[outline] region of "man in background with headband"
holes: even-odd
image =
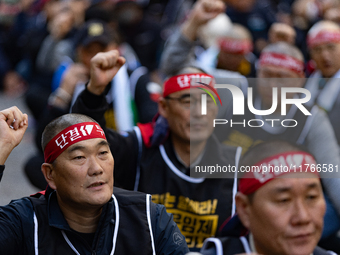
[[[340,109],[340,88],[339,84],[340,72],[340,28],[338,24],[330,21],[319,21],[310,29],[307,35],[307,42],[310,55],[316,66],[316,70],[309,78],[305,86],[311,93],[311,99],[309,102],[310,105],[315,103],[327,113],[334,129],[338,144],[340,144],[340,120],[338,116]]]
[[[314,155],[318,164],[330,164],[334,166],[338,166],[340,161],[339,154],[339,149],[336,143],[335,135],[327,115],[317,106],[308,107],[306,106],[311,115],[306,115],[295,105],[287,105],[286,115],[281,115],[281,89],[286,87],[293,88],[300,88],[305,84],[303,54],[294,46],[284,42],[279,42],[265,47],[260,56],[257,74],[258,78],[250,81],[254,81],[253,87],[256,88],[252,95],[248,94],[251,98],[255,109],[260,110],[266,110],[271,109],[273,102],[274,88],[277,88],[277,106],[276,111],[268,115],[258,115],[253,113],[245,106],[245,115],[235,115],[231,117],[234,123],[247,123],[252,119],[251,125],[259,127],[251,127],[247,125],[237,124],[230,127],[226,125],[217,125],[215,131],[219,140],[227,144],[237,146],[243,146],[243,153],[250,147],[264,141],[279,139],[306,146],[309,151]],[[340,214],[340,200],[338,195],[340,191],[340,184],[339,173],[334,172],[331,179],[328,173],[321,173],[322,181],[327,195],[330,198],[329,205],[334,205],[333,212]],[[325,226],[332,228],[325,235],[325,236],[337,230],[337,226],[334,222],[328,221]],[[299,98],[299,93],[286,93],[287,98]],[[330,209],[327,214],[331,212]]]
[[[0,249],[2,254],[105,254],[186,254],[188,250],[185,240],[171,216],[167,214],[163,206],[152,203],[150,195],[128,191],[113,187],[113,174],[114,160],[104,133],[101,127],[88,116],[77,114],[67,114],[56,119],[47,125],[42,136],[42,146],[44,150],[45,162],[42,166],[42,171],[48,183],[47,189],[34,195],[13,201],[8,205],[0,207]],[[21,113],[15,106],[0,112],[0,147],[0,170],[2,175],[5,161],[13,148],[20,142],[27,127],[27,115]]]
[[[335,165],[339,165],[339,150],[335,142],[334,132],[326,115],[316,106],[311,108],[307,108],[311,115],[306,115],[293,104],[287,104],[286,115],[281,115],[281,89],[286,87],[293,88],[301,88],[304,84],[304,66],[302,53],[294,46],[283,42],[279,42],[266,46],[260,56],[257,74],[258,78],[250,80],[250,84],[254,87],[252,94],[247,95],[252,98],[253,106],[256,110],[268,110],[272,108],[273,104],[273,98],[277,99],[277,105],[276,109],[273,113],[264,115],[253,114],[246,106],[244,115],[234,115],[231,117],[234,123],[240,123],[247,122],[252,119],[258,120],[251,123],[252,126],[258,126],[255,128],[242,124],[228,125],[216,125],[215,132],[220,140],[227,144],[243,147],[243,153],[247,151],[249,147],[266,140],[273,139],[285,139],[291,142],[306,145],[316,158],[317,162],[322,164],[331,163]],[[300,98],[298,93],[287,93],[286,98]],[[288,119],[283,127],[280,121]],[[296,120],[297,124],[293,123],[289,123],[290,119]],[[271,119],[276,121],[266,121],[266,119]],[[276,87],[277,95],[273,92]]]
[[[215,238],[207,239],[201,252],[206,255],[241,254],[256,254],[271,255],[275,254],[286,255],[331,255],[336,253],[320,249],[317,245],[321,235],[323,226],[323,218],[326,206],[318,173],[310,168],[317,165],[312,155],[302,150],[295,145],[282,141],[263,142],[249,150],[242,159],[240,170],[244,172],[239,184],[239,191],[236,196],[237,214],[226,223],[223,229],[224,237],[219,239]],[[250,169],[258,169],[253,171]]]
[[[211,46],[202,38],[203,43],[208,49],[201,53],[198,57],[198,61],[201,67],[216,68],[216,74],[220,70],[226,70],[225,74],[234,72],[249,77],[254,77],[256,73],[255,67],[256,57],[252,52],[253,46],[252,36],[247,28],[239,24],[233,23],[230,29],[222,35],[219,35],[215,40]],[[211,20],[202,30],[204,31],[210,29],[211,24],[215,20]],[[220,29],[222,24],[212,24],[217,27],[214,29]]]
[[[80,94],[75,103],[72,111],[85,114],[97,120],[104,129],[109,141],[111,150],[115,158],[115,185],[127,189],[140,191],[152,194],[153,202],[164,204],[168,212],[173,213],[175,221],[186,238],[189,248],[197,251],[202,245],[205,238],[215,236],[218,228],[235,210],[233,200],[236,190],[237,183],[233,173],[227,176],[232,178],[216,179],[206,178],[202,176],[195,178],[190,176],[190,171],[196,166],[212,165],[229,166],[236,166],[241,152],[237,147],[222,146],[212,134],[213,130],[213,119],[216,115],[218,108],[211,97],[207,97],[207,108],[210,114],[202,115],[200,100],[204,91],[194,87],[200,87],[201,83],[208,90],[214,90],[214,77],[192,67],[183,68],[179,74],[171,77],[165,81],[162,96],[159,101],[159,111],[152,123],[139,125],[131,132],[120,134],[105,128],[104,114],[107,104],[103,95],[108,78],[112,78],[112,72],[117,67],[116,62],[121,58],[116,50],[109,53],[95,55],[91,62],[91,78],[85,91]]]

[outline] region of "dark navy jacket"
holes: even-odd
[[[121,134],[106,128],[104,113],[107,107],[105,97],[92,94],[87,89],[79,95],[71,111],[84,114],[96,120],[104,130],[112,153],[115,159],[115,168],[114,175],[115,185],[124,189],[141,191],[152,195],[152,202],[159,204],[163,204],[168,212],[174,214],[174,220],[185,237],[190,251],[199,251],[205,238],[216,236],[218,229],[227,218],[232,215],[235,208],[233,197],[238,187],[234,173],[224,176],[230,178],[207,178],[203,175],[197,176],[190,175],[190,169],[184,165],[176,154],[171,138],[171,133],[159,144],[148,146],[145,140],[140,125],[129,132]],[[207,141],[205,151],[196,166],[202,167],[207,166],[237,166],[241,152],[240,148],[222,145],[213,135]]]
[[[202,255],[232,255],[236,254],[247,253],[247,254],[252,252],[249,243],[248,236],[243,236],[241,237],[232,237],[216,238],[212,238],[206,239],[204,247],[200,251]],[[312,253],[314,255],[335,255],[337,254],[331,251],[327,251],[317,246]]]
[[[46,196],[39,194],[35,197],[27,197],[13,201],[8,205],[0,207],[0,254],[10,255],[15,254],[38,254],[35,250],[42,254],[61,254],[65,255],[72,254],[110,254],[114,246],[115,254],[140,254],[153,254],[154,249],[156,254],[186,254],[188,250],[185,240],[172,218],[166,211],[164,206],[152,203],[149,195],[137,192],[126,191],[115,187],[113,198],[105,205],[91,247],[81,235],[70,228],[58,205],[55,191],[46,192]],[[4,170],[4,166],[0,166],[0,179]]]

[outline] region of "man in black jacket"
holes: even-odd
[[[112,79],[118,65],[125,61],[116,50],[105,53],[99,53],[91,61],[91,77],[86,89],[77,99],[71,111],[85,114],[97,120],[104,129],[110,143],[110,148],[115,159],[115,185],[123,188],[136,190],[152,194],[153,202],[164,204],[168,212],[172,213],[191,250],[198,250],[202,245],[204,239],[216,235],[218,229],[227,217],[233,214],[235,209],[233,197],[236,190],[236,182],[235,173],[225,173],[223,178],[216,179],[206,178],[208,174],[192,177],[197,168],[201,169],[207,166],[233,167],[237,165],[241,150],[234,147],[221,145],[212,133],[214,128],[213,121],[217,113],[218,108],[211,98],[207,98],[207,114],[202,116],[200,102],[203,90],[191,86],[194,80],[212,85],[214,78],[196,68],[185,68],[177,75],[171,77],[164,83],[163,94],[159,102],[159,112],[152,123],[140,125],[130,132],[122,134],[117,133],[105,128],[104,113],[107,107],[104,92],[108,80]]]
[[[49,186],[44,192],[40,192],[34,195],[13,201],[8,205],[0,207],[0,249],[2,254],[134,254],[186,254],[188,250],[185,240],[171,216],[167,214],[163,206],[152,203],[150,195],[113,188],[113,169],[114,161],[107,141],[104,132],[99,125],[87,116],[76,114],[68,114],[60,117],[50,123],[43,132],[42,146],[44,150],[45,162],[42,166],[43,173]],[[15,106],[0,112],[0,144],[1,148],[0,159],[0,173],[2,177],[5,161],[14,147],[19,144],[27,127],[27,115],[22,114]]]

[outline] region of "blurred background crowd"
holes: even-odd
[[[128,71],[132,72],[142,65],[147,68],[153,82],[161,84],[160,59],[166,41],[185,20],[195,1],[185,0],[171,0],[166,1],[146,0],[127,1],[117,0],[2,0],[0,4],[0,87],[6,95],[14,97],[25,94],[26,101],[32,110],[35,118],[39,120],[40,105],[46,104],[49,94],[55,90],[60,80],[60,68],[70,64],[80,63],[74,71],[80,79],[87,79],[86,63],[96,51],[118,48],[128,61]],[[282,40],[296,45],[304,54],[306,61],[306,69],[307,75],[313,71],[314,65],[310,62],[307,50],[306,37],[307,32],[314,23],[323,19],[340,22],[340,4],[338,0],[225,0],[227,21],[220,19],[218,28],[236,23],[242,26],[235,28],[248,37],[252,44],[251,48],[242,54],[231,54],[227,64],[228,70],[237,71],[248,77],[255,77],[252,66],[261,51],[268,43]],[[105,31],[94,31],[103,35],[96,40],[97,44],[91,44],[83,38],[79,38],[79,34],[85,23],[92,20],[99,20],[105,24]],[[209,46],[207,42],[202,45],[203,49]]]
[[[189,61],[188,57],[197,60],[202,68],[218,78],[221,69],[228,71],[229,78],[274,78],[307,78],[311,76],[321,78],[316,89],[312,79],[308,86],[312,93],[312,101],[327,113],[335,134],[332,133],[333,145],[319,143],[320,139],[326,143],[324,137],[317,140],[314,129],[309,127],[307,119],[303,119],[308,127],[304,143],[315,154],[317,160],[327,162],[327,156],[334,158],[332,162],[339,163],[339,153],[337,146],[340,140],[338,113],[340,109],[339,89],[335,89],[331,78],[338,78],[340,67],[340,0],[225,0],[226,7],[225,12],[211,20],[194,16],[195,0],[4,0],[0,1],[0,88],[2,95],[8,98],[22,98],[29,110],[30,122],[36,130],[35,140],[37,152],[25,164],[24,169],[31,182],[42,190],[47,185],[39,171],[44,158],[40,146],[40,136],[45,125],[54,118],[70,111],[70,107],[84,88],[90,76],[90,60],[96,53],[117,49],[127,61],[106,89],[106,99],[111,106],[105,116],[107,126],[120,132],[131,130],[138,123],[150,123],[158,110],[158,100],[162,93],[162,85],[165,78],[173,75]],[[293,73],[286,73],[258,68],[262,52],[273,53],[267,58],[276,59],[283,55],[293,57],[297,64],[302,63],[302,69],[285,65]],[[333,225],[332,235],[340,228],[340,201],[330,185],[326,185],[335,206],[335,220],[328,225]],[[228,144],[242,146],[245,150],[251,145],[239,144],[233,140],[233,133],[228,137],[219,138],[229,140]],[[262,67],[266,65],[280,66],[263,58]],[[319,97],[323,88],[330,87],[323,97]],[[259,90],[259,95],[265,99],[266,93]],[[319,119],[314,119],[312,123],[320,123]],[[284,46],[276,45],[280,42],[284,42]],[[249,85],[238,85],[243,89]],[[328,95],[333,95],[332,99],[328,101]],[[254,142],[262,137],[254,137]],[[243,140],[238,136],[237,141]],[[322,132],[328,132],[325,128]]]

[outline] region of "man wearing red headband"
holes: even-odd
[[[310,104],[315,103],[325,110],[328,115],[335,132],[338,144],[340,144],[340,124],[338,116],[340,108],[340,88],[339,84],[340,72],[340,28],[338,24],[330,21],[320,21],[313,26],[309,31],[307,37],[308,48],[312,59],[316,66],[316,70],[307,81],[305,86],[311,93],[311,97]]]
[[[207,240],[201,252],[203,254],[251,254],[249,253],[268,255],[317,255],[336,254],[317,247],[323,228],[323,218],[326,208],[321,185],[318,173],[309,168],[316,164],[312,155],[291,144],[281,141],[265,142],[254,147],[246,153],[242,160],[240,171],[244,171],[244,176],[240,179],[239,190],[236,196],[237,215],[227,222],[222,231],[225,237],[220,239],[212,238]],[[299,169],[298,171],[290,165],[294,165]]]
[[[273,88],[277,88],[277,107],[274,113],[267,115],[259,115],[252,113],[246,106],[245,115],[236,115],[232,116],[233,122],[240,123],[253,119],[258,120],[250,124],[258,127],[254,128],[246,125],[234,125],[229,129],[223,125],[217,125],[215,129],[217,135],[220,140],[228,144],[242,146],[244,152],[250,147],[262,141],[273,139],[286,139],[292,142],[300,144],[305,144],[308,148],[315,156],[318,163],[332,163],[336,166],[339,162],[339,150],[334,140],[334,133],[327,117],[317,106],[308,109],[312,115],[305,115],[294,105],[287,105],[286,115],[281,116],[281,87],[301,88],[304,84],[304,66],[302,53],[294,46],[283,42],[268,45],[262,52],[260,56],[257,73],[258,79],[250,80],[253,87],[253,94],[247,96],[252,97],[253,107],[258,110],[266,110],[271,109],[273,102]],[[293,119],[297,121],[296,127],[284,127],[286,126],[295,126],[290,123],[286,122],[285,126],[281,125],[281,121],[285,119]],[[286,98],[298,98],[298,94],[288,93]],[[275,119],[278,121],[266,121],[266,119]]]
[[[310,116],[305,115],[294,105],[288,105],[286,115],[281,115],[281,91],[282,87],[302,87],[304,83],[304,71],[303,57],[301,53],[296,47],[283,42],[268,45],[261,53],[258,69],[258,77],[255,81],[256,92],[252,95],[247,95],[253,98],[254,109],[265,110],[270,109],[273,104],[273,88],[277,88],[277,107],[275,112],[269,115],[258,115],[251,112],[246,108],[245,115],[236,115],[232,116],[233,122],[238,123],[247,122],[250,120],[255,120],[251,124],[259,127],[251,127],[247,125],[236,125],[225,127],[219,124],[215,130],[218,138],[228,144],[242,146],[244,152],[251,146],[261,142],[276,139],[286,140],[295,143],[305,145],[308,149],[315,157],[318,164],[326,164],[339,165],[339,149],[337,145],[335,136],[329,120],[326,114],[316,106],[308,108],[311,114]],[[329,178],[329,173],[321,173],[322,179],[326,192],[330,199],[328,205],[334,205],[333,211],[335,215],[340,212],[340,201],[338,195],[340,191],[338,173],[334,173],[333,178]],[[336,224],[326,221],[327,231],[324,237],[337,230]],[[298,98],[299,94],[289,93],[286,96]],[[297,122],[296,126],[292,125],[291,118]],[[285,123],[286,127],[280,124],[286,119]],[[277,121],[265,121],[269,119]],[[331,213],[330,209],[327,213]]]
[[[222,146],[212,134],[213,130],[212,122],[217,113],[217,107],[212,98],[207,97],[207,108],[210,114],[202,115],[200,99],[204,89],[214,91],[214,76],[203,73],[198,68],[182,68],[182,72],[168,79],[164,82],[163,95],[159,102],[159,112],[152,123],[139,125],[132,131],[121,135],[109,129],[105,129],[112,152],[115,158],[115,185],[128,189],[132,189],[152,194],[154,202],[164,204],[168,212],[172,213],[191,250],[198,250],[202,245],[204,239],[215,235],[218,228],[234,211],[233,197],[236,191],[236,181],[233,174],[224,179],[196,178],[190,176],[190,172],[194,167],[209,164],[224,166],[236,166],[241,152],[236,147]],[[103,116],[106,108],[106,101],[102,93],[105,89],[107,78],[112,78],[114,70],[119,68],[120,58],[118,52],[114,51],[106,54],[99,54],[92,59],[91,78],[86,89],[78,98],[71,111],[86,114],[99,121],[102,127],[106,127]]]
[[[186,254],[188,250],[185,239],[170,215],[166,213],[165,207],[152,203],[150,195],[113,188],[113,172],[114,160],[104,133],[101,127],[88,116],[77,114],[67,114],[56,119],[47,125],[42,136],[42,146],[44,150],[45,162],[42,166],[42,171],[48,183],[48,188],[44,191],[31,196],[16,200],[7,205],[0,208],[0,249],[2,254],[106,254]],[[11,151],[20,141],[27,127],[27,115],[22,114],[17,108],[13,107],[0,112],[0,144],[1,148],[0,157],[0,171],[2,176],[5,161]]]

